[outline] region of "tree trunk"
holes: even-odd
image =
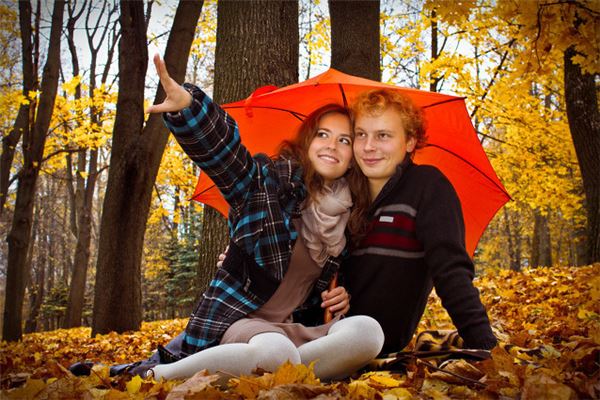
[[[114,331],[120,332],[139,328],[142,319],[141,298],[141,261],[144,235],[153,187],[168,136],[160,115],[151,115],[142,131],[144,81],[147,65],[146,29],[142,2],[132,2],[123,0],[121,4],[121,23],[122,35],[119,51],[119,88],[110,167],[101,223],[92,327],[92,335]],[[166,47],[165,61],[172,77],[178,81],[183,80],[196,25],[202,8],[203,1],[180,1]],[[164,90],[159,86],[154,103],[163,102]]]
[[[90,260],[90,247],[92,232],[93,199],[98,175],[98,149],[90,149],[88,162],[87,149],[80,152],[76,175],[77,187],[72,206],[76,213],[76,223],[75,223],[77,239],[73,265],[73,270],[66,312],[63,327],[67,328],[80,326],[82,322],[82,317],[85,300],[85,292],[87,277],[87,272]],[[92,56],[90,60],[89,97],[93,99],[96,86],[96,70],[97,54],[105,39],[110,29],[117,29],[109,22],[113,12],[109,12],[100,41],[94,46],[88,32],[88,39],[89,49]],[[74,21],[69,25],[69,47],[72,55],[74,71],[78,70],[78,64],[74,39],[74,22],[83,11],[86,6],[84,2],[79,14],[74,15],[74,9],[70,9],[70,22]],[[90,118],[93,125],[98,124],[102,110],[91,109]],[[111,54],[117,41],[108,44],[108,53]],[[98,17],[96,26],[100,25],[105,9]],[[81,172],[85,171],[87,165],[87,178],[84,179]],[[106,83],[106,72],[101,80],[102,84]],[[110,63],[106,63],[105,72],[109,69]],[[88,10],[95,6],[90,2]],[[115,31],[113,36],[117,37]],[[76,97],[81,95],[76,93]]]
[[[248,96],[258,87],[270,84],[282,87],[297,82],[298,76],[299,39],[298,24],[298,1],[259,1],[243,2],[223,0],[218,3],[217,41],[215,55],[215,69],[214,100],[220,104],[242,99]],[[224,250],[228,240],[228,236],[226,220],[215,210],[205,206],[203,216],[199,268],[200,290],[204,288],[214,274],[218,255]]]
[[[35,207],[33,222],[32,232],[26,264],[31,266],[31,273],[29,279],[27,292],[29,293],[29,311],[25,323],[25,333],[35,332],[37,329],[39,311],[43,302],[44,294],[44,282],[45,258],[42,251],[38,251],[37,263],[38,267],[36,269],[32,263],[34,248],[37,247],[38,249],[42,247],[36,244],[37,238],[44,234],[40,232],[40,207]]]
[[[600,262],[600,128],[600,112],[598,108],[597,89],[594,75],[582,73],[580,66],[573,63],[571,58],[577,53],[572,46],[564,52],[564,73],[566,108],[569,125],[581,172],[586,199],[585,204],[587,215],[587,264]]]
[[[378,81],[381,81],[380,54],[380,38],[379,21],[380,1],[365,1],[329,0],[329,10],[331,22],[331,66],[341,72]]]
[[[30,108],[35,106],[31,103],[20,106],[13,128],[9,134],[3,137],[2,142],[2,153],[0,157],[0,216],[2,215],[9,187],[10,172],[17,144],[23,135],[28,136],[30,128]],[[33,53],[34,46],[32,42],[33,36],[31,26],[31,19],[32,13],[30,1],[19,1],[19,23],[21,38],[23,81],[23,88],[22,92],[24,96],[28,96],[29,92],[36,89],[36,71],[34,70]]]
[[[437,13],[435,9],[432,9],[430,18],[431,24],[431,62],[435,61],[439,57],[438,42],[438,26]],[[440,83],[440,78],[436,76],[433,72],[430,77],[430,85],[429,90],[432,92],[437,92],[439,88],[438,87],[439,81]]]
[[[552,250],[550,232],[548,222],[548,217],[543,215],[537,208],[534,212],[534,229],[531,250],[532,251],[531,262],[532,267],[544,266],[548,267],[552,266],[552,261],[551,248]]]
[[[44,68],[41,86],[41,93],[35,121],[31,134],[23,137],[23,168],[18,179],[17,195],[11,230],[7,238],[9,251],[8,258],[6,292],[6,299],[3,329],[3,339],[9,341],[19,340],[22,335],[22,309],[26,279],[29,274],[30,267],[26,262],[32,223],[32,217],[36,184],[43,155],[43,151],[53,109],[57,90],[60,61],[60,43],[64,9],[64,0],[57,0],[54,4],[47,60]]]

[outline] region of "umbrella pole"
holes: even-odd
[[[329,308],[326,308],[324,312],[324,322],[327,323],[331,321],[333,317],[333,316]],[[330,291],[337,287],[337,273],[335,273],[329,285],[328,291],[329,290]]]

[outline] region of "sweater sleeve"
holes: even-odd
[[[186,153],[214,182],[232,208],[238,208],[245,200],[250,186],[257,173],[257,166],[251,155],[241,142],[237,124],[222,108],[215,103],[198,87],[186,83],[183,87],[192,94],[192,105],[176,113],[165,113],[163,117],[167,128],[171,131],[182,148]]]
[[[460,202],[452,185],[439,171],[425,188],[417,217],[417,238],[424,244],[425,260],[436,290],[465,344],[466,348],[491,349],[496,345],[496,339],[492,332],[486,310],[480,300],[479,291],[473,286],[474,266],[465,248],[465,238],[464,222]]]

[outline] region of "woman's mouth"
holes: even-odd
[[[330,155],[322,154],[323,155],[319,155],[318,158],[328,163],[334,164],[339,163],[339,160],[336,158]]]

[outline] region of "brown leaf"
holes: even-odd
[[[328,387],[318,385],[306,384],[286,384],[277,386],[269,390],[264,390],[260,392],[257,398],[259,400],[269,400],[292,399],[311,399],[321,395],[331,393],[332,389]]]
[[[574,400],[578,398],[575,391],[568,386],[557,382],[548,376],[542,373],[538,373],[526,379],[521,399],[524,400],[535,400],[539,399],[552,400]]]
[[[204,395],[209,393],[204,393],[207,389],[212,388],[211,384],[220,378],[218,375],[208,375],[208,371],[205,369],[198,372],[183,383],[173,388],[166,399],[169,400],[181,400],[197,398],[207,398],[199,395]]]
[[[469,383],[469,380],[477,381],[483,377],[484,373],[474,366],[465,360],[461,359],[456,360],[450,360],[441,365],[441,369],[445,371],[435,371],[428,376],[433,379],[438,379],[446,382],[464,385]],[[443,372],[447,371],[451,373]]]

